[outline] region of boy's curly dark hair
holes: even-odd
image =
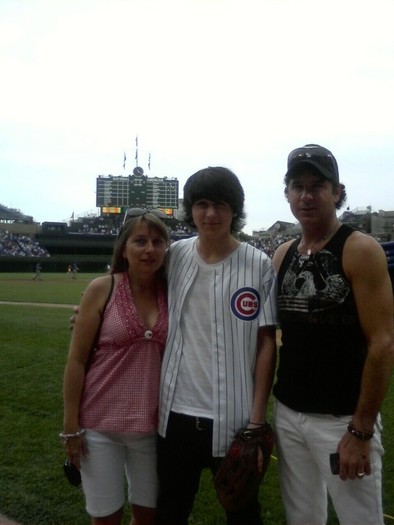
[[[230,206],[234,214],[231,226],[231,233],[235,233],[240,232],[245,224],[246,215],[244,209],[244,191],[237,176],[230,170],[224,167],[207,167],[191,175],[186,182],[183,189],[184,195],[183,199],[184,215],[184,220],[190,227],[195,227],[192,215],[192,207],[195,202],[202,199],[207,199],[216,202],[225,202]]]

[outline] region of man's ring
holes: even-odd
[[[357,473],[357,477],[361,479],[362,478],[365,476],[365,472],[359,472],[361,473]]]

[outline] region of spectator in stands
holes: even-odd
[[[115,243],[111,274],[92,280],[83,295],[78,315],[75,321],[64,378],[64,426],[61,434],[69,458],[81,471],[86,507],[94,525],[120,525],[124,506],[124,471],[129,485],[129,499],[132,507],[133,525],[153,525],[157,498],[156,447],[160,369],[167,333],[168,316],[166,284],[163,275],[163,263],[169,240],[166,225],[153,213],[138,212],[127,217]]]
[[[330,495],[340,524],[365,525],[383,524],[381,489],[382,454],[380,408],[389,383],[393,361],[393,300],[385,255],[376,240],[338,221],[336,213],[346,198],[345,187],[340,182],[337,162],[330,150],[311,143],[291,152],[288,158],[288,170],[285,177],[285,194],[292,212],[302,227],[301,239],[284,243],[276,251],[273,262],[278,272],[278,303],[282,340],[279,367],[274,392],[277,400],[275,414],[276,443],[279,457],[281,489],[288,524],[324,524],[327,518],[327,491]],[[338,468],[336,477],[330,470],[330,453],[339,453]]]
[[[2,232],[0,235],[0,255],[7,256],[19,256],[42,257],[49,257],[49,253],[45,249],[41,247],[37,241],[27,236],[18,234],[12,234],[8,232]]]

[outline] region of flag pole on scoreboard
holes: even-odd
[[[138,167],[138,135],[137,133],[135,141],[136,147],[135,159],[136,161],[136,167]]]

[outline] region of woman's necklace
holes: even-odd
[[[145,306],[141,312],[142,305],[137,309],[138,295],[141,295],[146,299],[150,290],[155,304],[156,304],[158,292],[157,281],[154,282],[152,286],[148,286],[148,288],[140,288],[133,286],[132,280],[130,275],[128,275],[129,285],[134,304],[134,308],[143,327],[144,331],[144,335],[145,339],[151,339],[153,336],[153,331],[146,328],[146,312],[144,316]],[[151,309],[149,307],[149,312]]]
[[[339,222],[336,222],[335,226],[330,230],[321,238],[305,251],[307,252],[303,254],[300,254],[299,258],[299,262],[300,266],[310,259],[314,249],[322,243],[331,237],[336,231],[339,228],[340,224]]]

